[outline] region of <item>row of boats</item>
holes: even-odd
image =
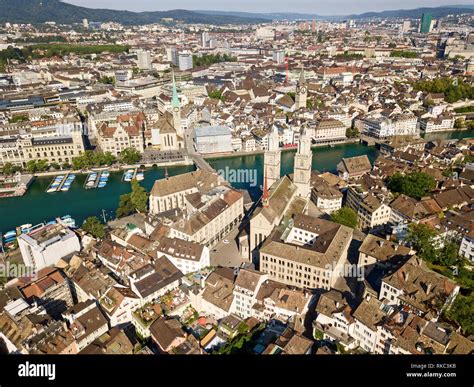
[[[1,240],[3,248],[7,250],[15,247],[16,242],[19,235],[26,234],[30,233],[46,225],[51,225],[59,223],[67,227],[76,228],[76,223],[74,219],[69,215],[65,215],[65,216],[57,218],[48,222],[44,222],[33,226],[32,224],[25,224],[20,226],[15,229],[17,230],[11,230],[3,234]]]
[[[65,192],[69,190],[72,184],[76,177],[76,175],[71,173],[72,174],[61,175],[54,177],[47,190],[48,193],[63,191]]]
[[[106,171],[98,171],[100,172],[92,171],[88,176],[85,182],[84,186],[86,189],[99,188],[104,188],[107,184],[108,180],[110,176],[110,172]]]
[[[135,169],[130,169],[124,172],[122,179],[125,182],[130,182],[134,179],[138,180],[136,181],[140,181],[144,180],[144,171],[138,170],[137,168]]]
[[[71,173],[64,175],[59,175],[53,178],[46,192],[50,193],[62,191],[68,192],[77,175]],[[84,189],[103,188],[106,186],[111,173],[107,171],[91,171],[87,177],[84,184]],[[144,173],[145,172],[136,168],[127,170],[123,173],[122,181],[126,182],[130,182],[134,179],[141,182],[145,178]]]

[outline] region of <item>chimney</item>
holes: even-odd
[[[432,284],[430,283],[427,284],[426,294],[429,295],[432,288]]]
[[[404,271],[403,274],[404,281],[408,281],[409,275],[407,271]]]

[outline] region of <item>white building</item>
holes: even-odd
[[[230,128],[226,126],[210,126],[206,127],[200,127],[195,130],[195,143],[197,152],[204,154],[209,153],[219,153],[232,152],[232,137]]]
[[[149,52],[144,50],[140,50],[137,52],[138,68],[142,70],[146,70],[151,69],[152,65],[151,64],[151,56]]]
[[[37,271],[45,267],[53,265],[62,258],[66,257],[81,250],[80,241],[77,235],[70,229],[58,224],[48,225],[33,231],[27,234],[23,234],[18,237],[19,246],[25,266],[32,267]]]
[[[474,263],[474,231],[472,231],[468,234],[464,236],[461,242],[459,253],[460,255],[465,257],[466,258],[472,263]]]
[[[191,53],[180,53],[178,57],[178,66],[180,71],[183,71],[194,68],[193,67],[193,58]]]
[[[157,247],[156,254],[159,256],[164,255],[184,274],[195,272],[210,266],[210,257],[209,248],[196,242],[188,241],[176,238],[161,238],[160,243]]]

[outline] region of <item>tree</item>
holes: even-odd
[[[445,316],[450,320],[454,321],[460,326],[462,331],[464,335],[468,336],[474,333],[474,321],[473,317],[474,305],[474,293],[471,292],[468,296],[458,295],[453,303],[445,313]]]
[[[437,235],[435,230],[429,226],[421,223],[419,224],[413,223],[408,226],[408,231],[405,240],[413,249],[417,252],[418,256],[427,261],[432,263],[436,262],[437,258],[437,251],[435,245],[435,239]]]
[[[224,101],[224,97],[222,95],[221,91],[217,89],[215,89],[208,93],[209,98],[215,99],[219,100]]]
[[[145,189],[140,185],[138,181],[134,179],[131,183],[132,188],[131,197],[131,201],[135,209],[140,212],[144,212],[146,210],[148,199],[147,193]]]
[[[125,148],[121,153],[120,157],[122,162],[126,163],[127,164],[134,164],[140,161],[141,157],[141,155],[139,151],[134,148]]]
[[[464,118],[457,118],[454,123],[454,128],[459,129],[461,129],[465,127],[465,122]]]
[[[346,137],[349,138],[354,138],[359,136],[359,130],[356,128],[350,128],[350,127],[346,129]]]
[[[134,212],[134,208],[131,199],[131,193],[127,193],[129,194],[124,194],[120,196],[119,203],[118,207],[116,211],[116,215],[118,218],[122,217],[127,216]]]
[[[7,175],[11,175],[13,172],[13,164],[9,162],[8,162],[6,163],[5,163],[2,169],[3,174]]]
[[[129,215],[136,211],[140,212],[144,212],[147,206],[148,198],[146,191],[138,182],[135,178],[131,183],[132,188],[132,192],[120,196],[119,205],[116,211],[116,216],[121,217]]]
[[[395,192],[402,193],[416,199],[420,199],[435,188],[436,188],[436,180],[431,176],[425,173],[421,172],[413,172],[406,175],[399,173],[394,174],[388,181],[388,187],[391,191]]]
[[[449,241],[444,244],[443,248],[439,250],[436,259],[436,263],[446,266],[452,266],[458,264],[460,260],[459,253],[458,255],[459,250],[459,246],[455,243],[451,241]]]
[[[88,217],[85,221],[82,227],[83,230],[89,233],[95,237],[96,238],[103,238],[105,234],[105,225],[95,216],[91,216],[93,217]]]
[[[348,207],[344,206],[331,214],[331,220],[334,222],[353,228],[357,227],[357,215],[355,211]]]

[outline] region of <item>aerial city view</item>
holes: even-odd
[[[232,3],[175,1],[158,6],[146,1],[0,0],[0,353],[22,355],[122,354],[127,355],[272,355],[367,355],[470,355],[474,350],[474,6],[460,0],[391,2],[338,0],[324,6],[303,0],[270,3],[262,1]]]

